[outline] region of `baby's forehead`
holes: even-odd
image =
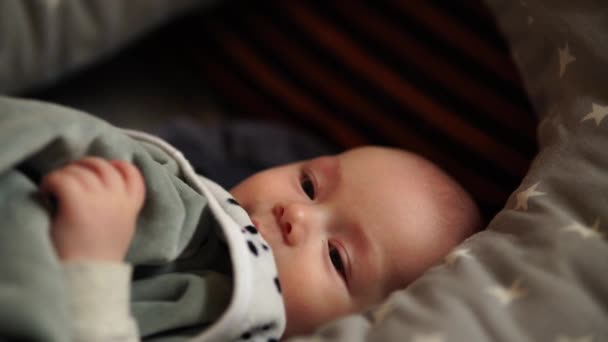
[[[353,150],[351,155],[347,155],[343,158],[342,169],[344,175],[352,180],[350,186],[354,184],[385,191],[389,193],[396,193],[408,191],[413,191],[423,194],[432,195],[436,193],[435,188],[448,188],[453,187],[453,183],[445,173],[431,162],[419,156],[403,151],[391,149],[371,149]]]
[[[338,156],[342,160],[344,164],[351,165],[359,169],[370,172],[379,171],[384,177],[399,178],[403,177],[414,178],[425,178],[427,177],[440,178],[444,172],[432,162],[421,156],[401,149],[382,147],[362,147],[347,151]]]

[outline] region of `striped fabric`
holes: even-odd
[[[491,218],[519,183],[536,151],[535,118],[505,44],[484,7],[473,1],[334,1],[278,0],[274,1],[229,1],[193,20],[193,29],[197,34],[196,44],[189,47],[204,81],[228,114],[281,120],[311,131],[343,148],[372,144],[401,147],[421,154],[439,164],[461,182],[476,198],[487,218]]]

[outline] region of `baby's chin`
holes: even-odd
[[[281,338],[281,341],[293,336],[300,336],[313,334],[316,330],[324,324],[329,322],[316,323],[308,322],[303,322],[301,318],[295,317],[291,317],[287,312],[287,318],[286,327],[284,332]],[[342,317],[340,316],[335,318]]]

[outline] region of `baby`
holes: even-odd
[[[414,154],[400,150],[381,147],[361,147],[333,156],[326,156],[265,170],[248,178],[229,191],[249,215],[255,226],[272,249],[281,284],[287,320],[284,337],[313,332],[316,327],[340,316],[365,310],[385,298],[391,291],[405,287],[440,260],[455,246],[477,230],[481,224],[478,210],[470,197],[452,178],[428,161]],[[42,189],[57,198],[58,206],[51,233],[57,253],[62,261],[96,261],[119,263],[124,259],[135,229],[136,218],[144,199],[144,182],[136,167],[126,162],[88,157],[69,164],[46,175],[41,184]]]

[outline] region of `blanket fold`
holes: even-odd
[[[0,261],[0,337],[14,340],[69,341],[69,319],[66,309],[66,295],[58,261],[49,238],[49,231],[52,217],[38,188],[41,176],[69,161],[88,155],[132,161],[140,170],[145,180],[147,190],[145,204],[138,217],[137,230],[126,260],[135,265],[158,265],[172,270],[179,269],[178,258],[190,244],[194,232],[201,229],[201,216],[207,204],[207,199],[184,180],[174,158],[159,147],[131,138],[120,130],[98,119],[72,109],[46,103],[0,97],[0,207]],[[217,318],[228,304],[231,295],[228,276],[219,272],[196,273],[197,265],[188,265],[186,270],[147,277],[135,281],[133,285],[134,313],[143,332],[156,333],[164,329],[188,328],[194,325],[207,324]],[[172,305],[184,314],[174,314],[172,323],[158,326],[158,313],[173,314]],[[217,258],[228,258],[226,249],[207,249],[212,254],[199,259],[208,262]],[[209,300],[209,289],[213,288],[213,300]]]

